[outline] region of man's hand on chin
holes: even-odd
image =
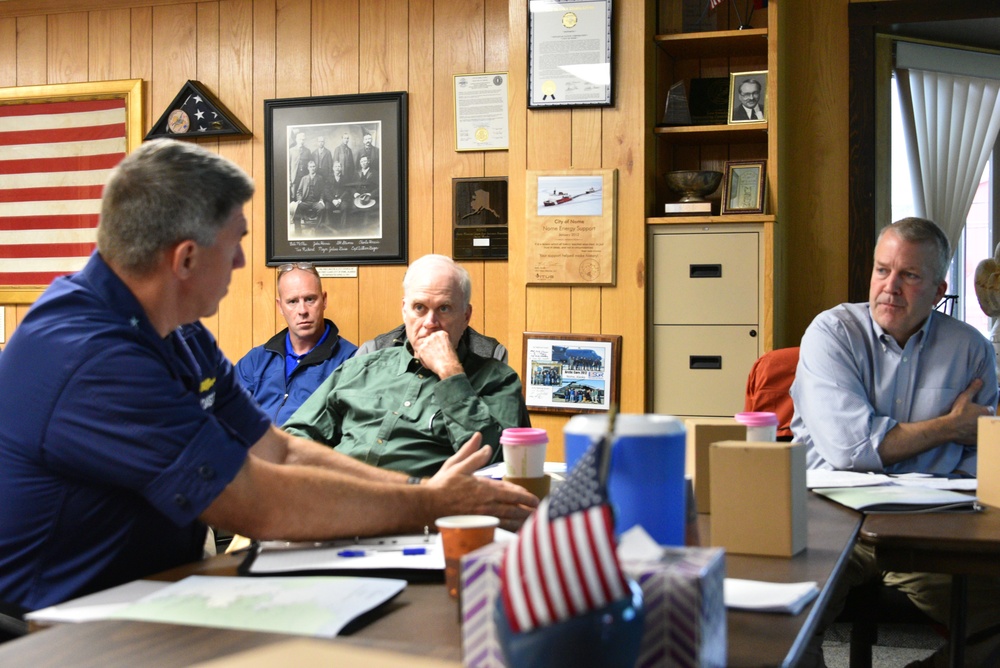
[[[458,359],[456,349],[452,346],[448,332],[440,330],[418,339],[412,343],[414,355],[422,365],[433,372],[442,379],[465,372]]]

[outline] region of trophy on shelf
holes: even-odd
[[[665,215],[710,215],[712,211],[712,203],[705,198],[715,192],[721,183],[723,173],[716,171],[692,170],[666,172],[665,179],[668,188],[679,196],[679,202],[665,203]]]

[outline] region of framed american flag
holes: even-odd
[[[110,170],[143,140],[142,79],[0,88],[0,304],[31,304],[55,277],[80,270],[95,247],[101,192]]]

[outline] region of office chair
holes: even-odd
[[[852,589],[836,621],[851,624],[850,641],[850,668],[872,668],[872,647],[878,642],[878,624],[933,624],[932,620],[916,607],[904,593],[877,582],[872,582]],[[745,398],[745,411],[773,411],[779,416],[778,440],[793,440],[790,425],[794,412],[794,406],[789,392],[794,378],[799,355],[799,347],[775,349],[763,355],[755,362],[748,377]]]

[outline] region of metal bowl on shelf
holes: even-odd
[[[715,192],[721,182],[723,174],[717,171],[687,170],[666,172],[665,177],[666,183],[671,191],[681,196],[679,202],[706,202],[705,197]]]

